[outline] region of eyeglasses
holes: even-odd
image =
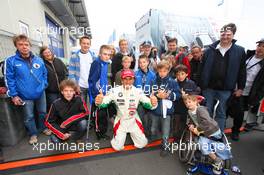
[[[232,31],[230,30],[221,30],[220,33],[221,37],[223,35],[232,35]]]

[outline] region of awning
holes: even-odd
[[[70,27],[82,27],[86,29],[85,31],[85,35],[91,36],[91,32],[89,22],[85,5],[84,0],[42,0],[42,1],[61,21],[65,26]]]

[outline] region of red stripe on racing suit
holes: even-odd
[[[144,128],[141,122],[136,119],[135,119],[138,126],[144,135]]]
[[[120,119],[115,125],[113,129],[114,135],[115,137],[117,132],[117,131],[120,125]]]

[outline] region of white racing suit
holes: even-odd
[[[137,110],[138,104],[141,103],[146,109],[151,109],[152,107],[150,100],[144,93],[141,89],[137,89],[136,87],[132,86],[132,88],[128,90],[124,90],[123,86],[119,86],[110,90],[110,91],[103,99],[103,101],[99,108],[107,107],[107,104],[114,103],[117,109],[117,115],[115,119],[113,128],[114,134],[113,138],[111,141],[112,148],[118,151],[124,149],[124,145],[126,138],[127,133],[129,133],[134,143],[134,146],[138,148],[142,148],[146,146],[148,141],[144,133],[144,129],[141,121],[138,115]]]

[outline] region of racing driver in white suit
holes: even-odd
[[[148,142],[147,138],[145,136],[144,132],[144,128],[140,119],[137,112],[137,108],[140,102],[146,109],[154,109],[157,105],[157,98],[153,95],[148,98],[141,89],[139,89],[133,86],[134,80],[134,72],[131,70],[125,70],[121,72],[122,86],[116,87],[110,90],[110,92],[105,96],[101,93],[95,98],[95,102],[98,107],[101,108],[107,107],[110,103],[114,103],[117,109],[117,115],[115,119],[113,128],[114,134],[113,138],[111,141],[112,148],[118,151],[124,149],[124,145],[126,138],[127,133],[129,133],[134,143],[134,146],[138,148],[142,148],[146,146]]]

